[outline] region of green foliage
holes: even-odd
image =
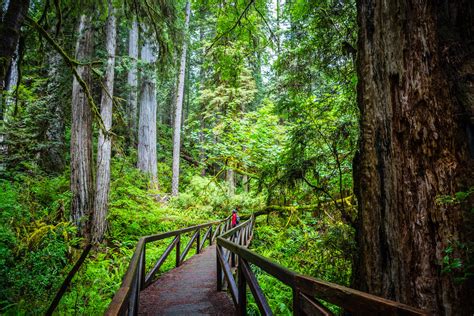
[[[295,271],[327,281],[347,286],[350,284],[351,270],[351,256],[354,252],[355,247],[354,240],[354,229],[339,221],[335,222],[323,216],[315,217],[310,213],[299,216],[293,214],[286,218],[278,217],[273,214],[266,219],[258,219],[251,248],[258,253],[277,262],[283,266]],[[273,277],[266,274],[255,267],[254,270],[260,285],[267,296],[270,305],[275,314],[291,315],[292,290]],[[255,305],[250,304],[251,315],[255,313]],[[332,306],[328,306],[334,311],[339,310]]]
[[[0,252],[0,282],[3,286],[0,292],[0,310],[41,312],[44,308],[44,303],[49,300],[50,290],[56,288],[61,280],[63,269],[75,253],[74,248],[81,241],[75,237],[76,229],[68,222],[64,220],[64,206],[69,197],[64,177],[50,178],[32,178],[25,176],[17,176],[13,185],[10,181],[0,180]]]
[[[220,182],[216,179],[194,176],[187,187],[185,192],[181,193],[178,197],[174,198],[170,201],[170,206],[180,210],[194,214],[198,213],[200,217],[212,219],[216,219],[223,218],[230,215],[230,211],[236,207],[244,211],[250,212],[259,208],[262,204],[261,196],[255,196],[254,194],[242,192],[232,196],[228,196],[227,191],[223,188],[225,184]]]
[[[442,268],[441,272],[452,277],[457,284],[461,284],[474,276],[474,251],[472,248],[472,243],[469,244],[461,243],[457,241],[450,241],[448,245],[443,252]]]

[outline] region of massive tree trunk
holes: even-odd
[[[467,113],[474,96],[472,81],[474,65],[473,48],[473,1],[378,1],[360,0],[358,4],[359,39],[358,72],[358,101],[361,113],[361,129],[360,150],[355,159],[355,189],[359,203],[359,214],[357,231],[358,253],[353,272],[355,285],[358,289],[432,311],[435,315],[472,314],[473,292],[466,282],[458,286],[454,281],[455,273],[442,273],[442,264],[446,248],[451,245],[454,249],[451,257],[464,256],[457,242],[464,243],[468,237],[464,228],[468,215],[459,204],[446,205],[434,202],[439,195],[451,195],[473,185],[473,160],[469,153],[469,142],[466,131],[473,131]]]
[[[28,12],[29,4],[29,0],[17,0],[13,1],[9,1],[7,10],[1,14],[0,35],[0,96],[2,96],[6,83],[6,78],[16,47],[17,47],[20,35],[20,30],[23,23],[24,19]]]
[[[156,121],[157,113],[156,90],[156,71],[155,67],[156,59],[156,48],[149,39],[145,39],[141,54],[141,59],[145,64],[145,68],[142,77],[142,82],[138,134],[138,160],[137,167],[143,172],[147,174],[150,178],[150,187],[154,189],[158,189],[157,167],[157,156]]]
[[[80,235],[88,236],[89,232],[90,215],[92,214],[93,200],[93,178],[92,171],[93,159],[92,136],[92,112],[85,93],[76,78],[74,76],[72,94],[72,105],[71,144],[70,148],[71,162],[71,190],[72,194],[71,205],[71,214],[73,222],[78,226]],[[79,23],[75,57],[80,61],[85,61],[91,58],[93,50],[93,41],[91,20],[91,16],[81,15]],[[85,66],[78,66],[77,71],[80,77],[89,85],[91,81],[91,77],[90,70]]]
[[[138,84],[137,73],[138,45],[138,25],[137,21],[132,21],[132,27],[129,34],[129,57],[131,61],[130,67],[127,80],[130,91],[128,97],[128,108],[129,114],[128,120],[130,136],[130,146],[134,148],[137,144],[137,124],[138,118],[137,111],[138,95],[137,88]]]
[[[110,132],[112,125],[112,115],[113,101],[114,79],[115,53],[116,47],[116,20],[113,6],[109,0],[109,13],[106,24],[106,41],[107,61],[104,84],[101,101],[101,116],[104,126],[105,132],[101,129],[99,133],[97,153],[96,192],[94,203],[94,212],[92,226],[92,242],[98,242],[102,241],[107,225],[106,219],[108,207],[108,198],[110,186],[110,171],[111,149],[111,137]]]
[[[178,89],[176,101],[174,125],[173,148],[172,178],[172,195],[174,196],[178,195],[179,189],[179,173],[180,151],[181,144],[180,140],[181,132],[182,106],[183,107],[185,77],[186,69],[187,44],[187,31],[189,26],[190,12],[190,4],[187,0],[186,6],[185,35],[183,42],[183,44],[178,84]]]

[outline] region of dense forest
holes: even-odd
[[[0,0],[0,314],[43,314],[85,247],[93,247],[54,311],[60,314],[103,314],[122,281],[139,237],[227,218],[235,208],[242,219],[254,214],[257,226],[249,249],[294,271],[422,309],[436,315],[470,315],[474,314],[474,50],[474,5],[473,1],[282,0]],[[293,314],[291,289],[256,267],[254,272],[274,314]],[[168,244],[158,243],[147,250],[146,264],[152,266]],[[258,305],[250,299],[247,314],[258,314]],[[345,313],[339,307],[323,303],[332,313]],[[163,272],[174,268],[168,260],[161,268]]]

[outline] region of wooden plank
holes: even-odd
[[[129,299],[133,281],[139,265],[139,261],[142,257],[141,254],[146,243],[155,241],[174,236],[180,236],[180,234],[190,232],[200,228],[208,227],[217,224],[219,225],[229,220],[231,217],[230,215],[223,220],[210,222],[181,229],[169,232],[142,237],[138,242],[134,253],[131,259],[120,288],[115,294],[105,314],[112,315],[122,314],[127,308],[127,303]],[[180,242],[178,239],[177,248],[177,267],[180,263]]]
[[[146,276],[145,279],[145,288],[149,286],[153,281],[154,276],[167,258],[171,252],[172,250],[178,242],[179,238],[177,235],[173,240],[168,246],[162,255],[157,261],[154,266]]]
[[[221,229],[222,224],[220,224],[216,226],[216,229],[212,237],[212,240],[215,240],[219,233],[219,232]]]
[[[332,316],[335,315],[331,312],[321,304],[312,299],[304,294],[300,292],[297,294],[299,297],[299,307],[306,315],[325,316]]]
[[[296,273],[256,253],[247,249],[247,248],[237,245],[225,239],[222,236],[217,238],[217,244],[223,247],[240,256],[247,261],[258,266],[263,270],[293,288],[295,282],[294,280]]]
[[[203,249],[204,246],[206,241],[207,241],[209,235],[212,228],[212,226],[210,226],[204,235],[201,239],[200,249]]]
[[[108,311],[111,311],[110,315],[114,315],[118,314],[121,310],[123,311],[126,305],[131,298],[130,292],[133,287],[138,267],[138,262],[141,256],[145,242],[145,238],[141,238],[138,242],[134,253],[131,259],[126,273],[122,282],[121,288],[124,288],[129,292],[125,295],[121,294],[121,295],[117,297],[118,291],[114,296],[111,303],[109,305]]]
[[[429,315],[428,312],[403,304],[366,293],[332,283],[301,275],[296,275],[295,280],[296,288],[308,296],[320,298],[326,301],[337,305],[350,312],[361,315],[361,311],[366,314],[402,315]]]
[[[199,254],[201,250],[200,245],[200,240],[201,236],[200,229],[197,229],[196,234],[197,234],[196,241],[196,254]]]
[[[125,303],[121,304],[110,304],[107,310],[104,314],[104,315],[109,316],[118,315],[122,315],[125,313],[127,305]],[[130,288],[125,287],[121,287],[115,294],[114,296],[114,300],[119,301],[117,302],[127,302],[129,298],[130,292]]]
[[[209,235],[209,246],[211,246],[213,241],[212,234],[212,227],[214,226],[210,226],[209,231],[210,232]]]
[[[177,268],[180,264],[180,253],[181,239],[181,235],[177,235],[179,236],[176,236],[177,240],[176,247],[176,265],[175,265]]]
[[[217,255],[220,261],[221,266],[223,270],[225,278],[227,281],[230,287],[231,296],[236,307],[238,306],[238,290],[230,268],[227,262],[223,260],[223,257],[218,247],[217,249]]]
[[[260,312],[263,315],[272,315],[272,311],[260,286],[259,285],[257,280],[250,268],[249,264],[241,258],[239,261],[239,268],[242,272],[254,297]]]
[[[144,289],[145,287],[146,281],[145,283],[146,277],[146,242],[143,247],[143,249],[140,261],[139,270],[140,279],[139,286],[140,291]]]
[[[69,272],[67,276],[63,282],[59,290],[56,294],[46,313],[46,315],[52,315],[52,314],[56,308],[60,301],[70,284],[70,283],[75,275],[79,270],[83,263],[87,257],[93,245],[89,244],[84,248],[84,249],[80,257],[76,262],[72,269]]]
[[[143,237],[147,243],[175,236],[193,231],[198,230],[196,229],[205,228],[219,223],[222,221],[212,221],[214,222],[209,222],[207,223],[189,227],[178,230],[163,233],[154,235],[151,235]]]
[[[242,316],[246,316],[247,314],[247,290],[246,279],[244,275],[243,268],[242,269],[243,264],[241,263],[243,262],[239,257],[238,274],[238,306],[237,313]]]
[[[180,258],[180,263],[182,263],[186,257],[186,256],[190,249],[194,241],[197,237],[199,233],[199,231],[196,231],[196,232],[190,240],[186,246]]]
[[[216,259],[217,277],[217,291],[221,291],[222,289],[222,268],[221,266],[219,257],[217,253],[218,252],[220,251],[219,246],[216,246]]]

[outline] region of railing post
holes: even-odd
[[[197,231],[197,237],[196,239],[197,241],[196,254],[199,254],[200,252],[200,228],[198,228]]]
[[[140,276],[139,285],[140,285],[139,288],[140,291],[144,289],[145,287],[146,266],[146,242],[144,242],[143,247],[140,263],[139,272],[139,278]]]
[[[246,314],[247,305],[246,288],[246,280],[244,274],[242,270],[243,263],[242,262],[242,257],[241,259],[239,255],[238,262],[239,260],[238,271],[238,307],[237,309],[238,315],[245,316]]]
[[[177,237],[176,250],[176,266],[177,268],[180,264],[180,235],[181,237],[180,233]]]
[[[231,258],[231,267],[235,267],[236,265],[235,255],[232,251],[230,254]]]
[[[212,226],[211,224],[209,231],[209,246],[213,245],[212,244],[212,237],[213,235],[212,230]]]
[[[292,288],[293,298],[293,315],[296,316],[302,316],[303,314],[301,311],[300,304],[299,291],[294,287]]]
[[[221,251],[220,250],[220,247],[217,243],[216,249],[216,258],[217,276],[217,291],[221,291],[222,289],[222,269],[221,264],[219,259],[219,255],[217,252]]]

